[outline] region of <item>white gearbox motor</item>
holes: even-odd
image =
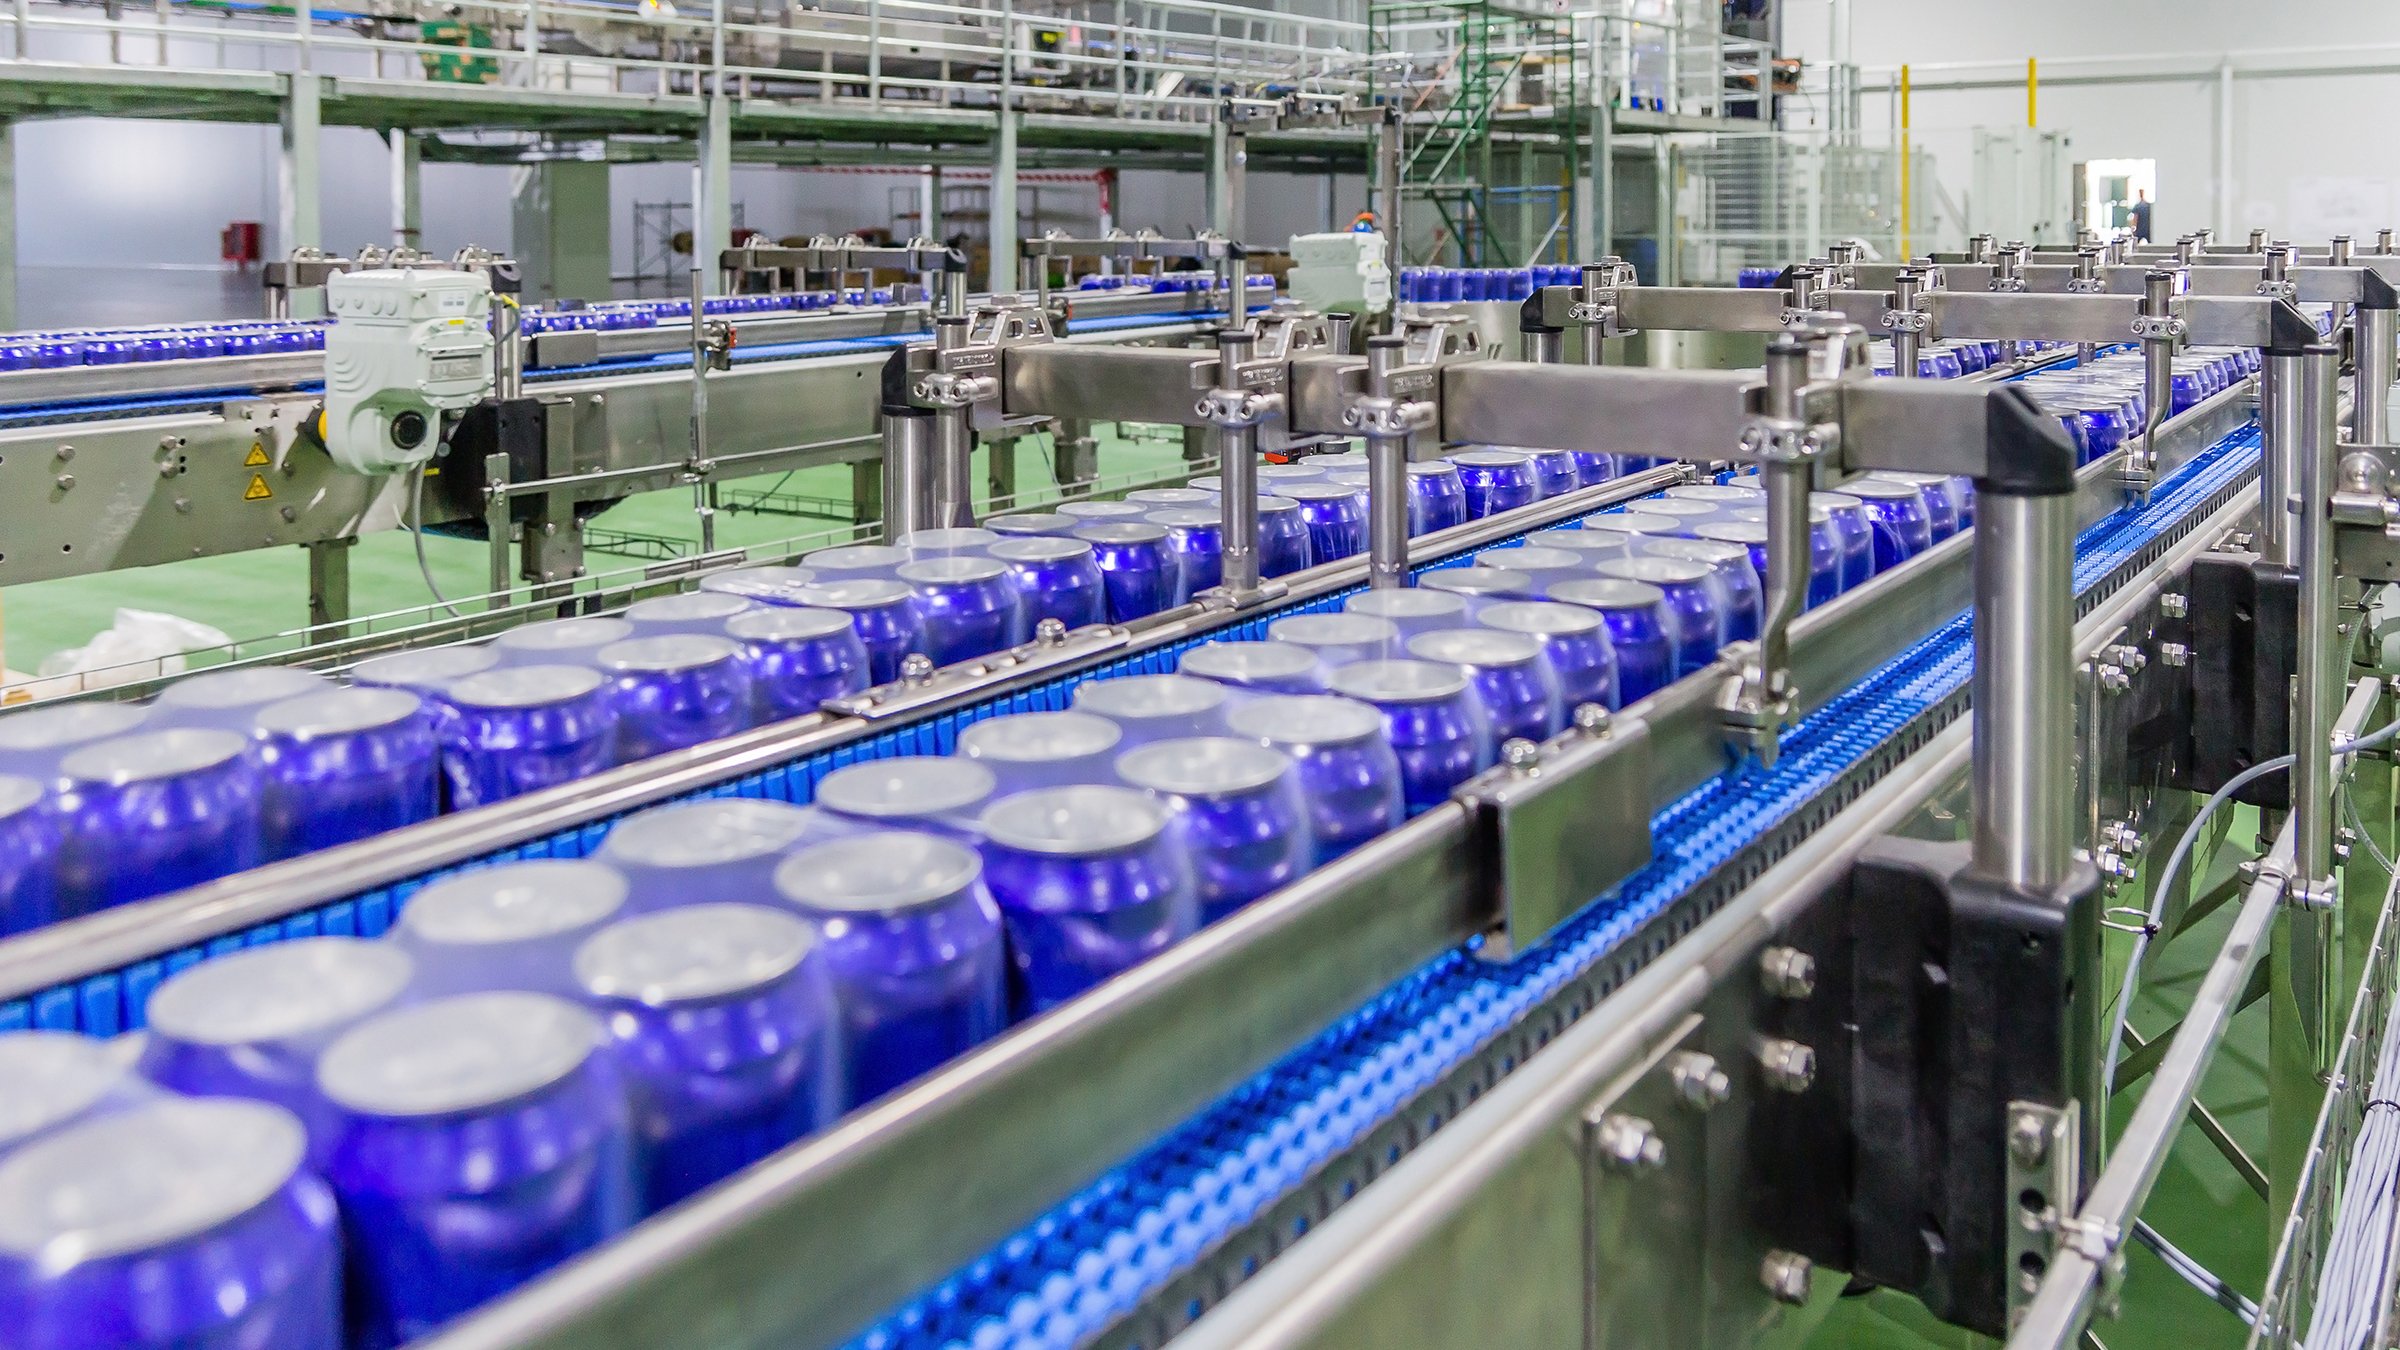
[[[325,445],[337,465],[362,475],[398,472],[428,461],[439,447],[441,414],[466,408],[491,395],[494,385],[494,343],[489,324],[491,297],[488,278],[478,271],[403,268],[362,270],[332,275],[326,288],[333,317],[325,347]]]

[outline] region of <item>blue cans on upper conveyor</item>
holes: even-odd
[[[1064,711],[1027,713],[983,718],[959,732],[957,754],[992,771],[996,785],[995,796],[1037,788],[1113,781],[1113,765],[1124,736],[1116,722],[1088,712]]]
[[[736,616],[725,624],[725,635],[740,645],[751,688],[753,721],[764,724],[813,713],[826,701],[864,691],[871,683],[870,660],[849,615],[835,610],[777,605]]]
[[[1171,809],[1174,838],[1189,864],[1201,923],[1213,922],[1295,880],[1313,861],[1313,847],[1302,783],[1293,761],[1280,751],[1253,740],[1224,737],[1201,737],[1159,742],[1131,750],[1119,759],[1116,772],[1127,785],[1146,791]]]
[[[997,1034],[1007,1025],[1005,944],[1000,917],[982,879],[983,865],[975,850],[951,838],[905,830],[822,843],[793,854],[775,874],[780,897],[816,923],[843,1020],[846,1075],[852,1102],[871,1101]]]
[[[54,805],[60,820],[59,887],[61,917],[73,917],[194,885],[257,865],[261,861],[259,784],[242,737],[224,729],[181,729],[139,733],[89,745],[64,756]]]
[[[859,577],[819,582],[803,588],[800,597],[807,606],[846,613],[867,655],[871,683],[882,684],[896,680],[905,657],[924,648],[922,629],[909,585],[891,578]]]
[[[803,566],[752,566],[710,573],[698,582],[699,590],[734,595],[761,605],[790,606],[803,603],[798,597],[799,590],[817,579],[816,570]]]
[[[1617,667],[1620,704],[1631,704],[1673,682],[1678,675],[1675,620],[1668,610],[1666,597],[1658,587],[1639,581],[1613,577],[1596,577],[1557,583],[1549,593],[1556,600],[1599,612],[1607,628]]]
[[[1439,630],[1410,639],[1406,650],[1411,659],[1455,666],[1468,676],[1497,742],[1520,738],[1539,742],[1556,733],[1564,723],[1565,707],[1556,673],[1551,669],[1543,645],[1531,636],[1488,627]]]
[[[634,626],[620,618],[591,617],[549,621],[508,630],[495,638],[491,644],[504,666],[590,664],[604,646],[636,636]]]
[[[737,593],[704,589],[635,601],[624,610],[623,618],[634,629],[634,636],[643,638],[674,634],[721,636],[726,621],[753,608],[753,602]]]
[[[580,779],[609,767],[614,761],[618,715],[605,676],[595,669],[565,665],[525,665],[468,676],[454,683],[442,696],[447,712],[439,723],[445,791],[455,809],[468,809]]]
[[[41,784],[30,778],[0,774],[0,937],[31,930],[58,919],[57,864],[61,840],[61,820],[51,808]]]
[[[656,806],[630,815],[613,826],[594,856],[626,877],[629,907],[650,910],[705,903],[760,903],[774,893],[774,874],[786,853],[809,842],[839,837],[850,832],[815,810],[775,801],[744,798],[714,798]]]
[[[1383,719],[1375,708],[1350,699],[1325,695],[1260,697],[1233,710],[1228,716],[1228,732],[1279,751],[1295,763],[1317,860],[1328,860],[1399,824],[1406,810],[1401,765],[1385,735]]]
[[[391,936],[415,961],[411,992],[427,996],[517,988],[567,996],[576,988],[570,962],[577,946],[624,911],[631,891],[624,875],[596,861],[537,859],[475,869],[437,880],[409,897]]]
[[[1062,536],[1037,535],[1004,539],[990,547],[987,554],[1006,568],[1020,601],[1023,632],[1029,638],[1043,620],[1055,620],[1070,630],[1106,622],[1108,615],[1106,580],[1093,545],[1086,540]]]
[[[266,860],[285,858],[370,837],[433,817],[438,808],[439,754],[434,723],[417,694],[394,688],[352,687],[310,694],[269,706],[255,717],[251,751],[260,782],[262,844]]]
[[[1399,761],[1407,809],[1413,813],[1445,801],[1455,787],[1494,762],[1496,746],[1489,721],[1464,671],[1455,666],[1411,659],[1357,661],[1336,671],[1329,681],[1330,691],[1374,707],[1383,717],[1385,736]]]
[[[1587,703],[1615,709],[1619,704],[1616,658],[1603,617],[1594,610],[1557,601],[1502,602],[1485,607],[1476,617],[1477,624],[1529,637],[1540,643],[1558,684],[1563,705],[1568,712]]]
[[[1117,622],[1129,622],[1176,606],[1182,587],[1182,570],[1168,542],[1167,530],[1145,520],[1108,520],[1080,526],[1074,536],[1091,544],[1104,577],[1111,618]]]
[[[203,728],[229,731],[247,737],[256,714],[267,706],[307,694],[327,691],[335,687],[324,676],[292,667],[262,666],[207,672],[183,678],[168,685],[155,702],[155,720],[160,727]]]
[[[339,1119],[326,1170],[343,1209],[354,1345],[379,1350],[410,1341],[619,1233],[634,1220],[639,1203],[625,1087],[604,1047],[604,1030],[589,1012],[556,996],[524,992],[490,992],[446,998],[385,1012],[338,1037],[320,1059],[317,1084]]]
[[[332,1195],[304,1165],[305,1131],[289,1112],[253,1101],[163,1097],[66,1127],[0,1158],[0,1327],[11,1350],[77,1350],[100,1345],[126,1350],[187,1350],[191,1347],[299,1350],[342,1345],[340,1224]]]
[[[1022,1016],[1046,1010],[1163,950],[1197,929],[1199,915],[1188,861],[1169,832],[1167,809],[1141,792],[1125,787],[1077,786],[1020,793],[993,803],[980,817],[986,880],[1007,926],[1012,967],[1012,1003]]]
[[[751,726],[755,701],[741,646],[730,637],[671,632],[634,638],[600,649],[595,661],[611,681],[617,721],[613,757],[616,763],[628,763],[725,737]]]
[[[71,702],[0,713],[0,774],[21,776],[46,785],[56,778],[62,758],[79,747],[140,731],[150,722],[154,711],[146,705],[125,703]]]
[[[831,1122],[843,1104],[838,1014],[816,934],[796,914],[762,905],[711,903],[625,919],[586,940],[575,954],[574,969],[584,1000],[600,1012],[627,1087],[646,1213],[663,1209]]]
[[[1363,553],[1367,546],[1367,506],[1364,492],[1354,486],[1328,481],[1292,483],[1280,489],[1279,494],[1296,502],[1308,529],[1311,565],[1321,565]]]

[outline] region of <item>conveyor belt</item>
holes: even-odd
[[[1728,772],[1661,811],[1652,822],[1655,859],[1527,957],[1499,966],[1462,950],[1437,959],[858,1338],[858,1350],[1075,1346],[1121,1322],[1193,1263],[1244,1229],[1267,1208],[1425,1096],[1484,1047],[1617,956],[1596,998],[1668,943],[1651,922],[1902,736],[1918,739],[1962,711],[1972,657],[1971,616],[1962,615],[1799,724],[1775,769]],[[2107,517],[2079,537],[2075,584],[2083,607],[2106,594],[2101,584],[2225,500],[2255,468],[2261,435],[2253,424],[2195,458],[2145,506]],[[1640,951],[1625,950],[1637,933],[1650,937]],[[1304,1217],[1292,1224],[1286,1242],[1306,1231]],[[1425,1132],[1441,1124],[1439,1112],[1424,1115]],[[1675,937],[1701,916],[1684,915]]]

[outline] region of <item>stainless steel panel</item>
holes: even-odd
[[[2002,386],[1942,380],[1868,378],[1848,381],[1841,388],[1841,461],[1851,469],[1890,469],[1979,477],[1985,472],[1990,401],[2000,393]]]
[[[1209,425],[1197,410],[1200,397],[1216,383],[1217,356],[1212,352],[1129,347],[1071,346],[1036,343],[1003,350],[1002,403],[1008,415],[1114,420],[1196,427]]]
[[[0,406],[23,406],[142,395],[160,397],[196,392],[284,388],[322,380],[323,354],[313,352],[252,356],[238,356],[104,366],[76,366],[57,369],[0,372]]]
[[[1484,948],[1487,959],[1507,959],[1534,946],[1563,922],[1652,859],[1650,777],[1647,729],[1635,718],[1613,719],[1598,730],[1556,738],[1524,765],[1504,764],[1460,789],[1495,865],[1488,880],[1499,922]]]
[[[2131,341],[2138,308],[2137,297],[2024,293],[2002,293],[1937,290],[1925,293],[1921,303],[1931,318],[1931,336],[2015,340],[2043,340],[2103,344]]]
[[[1587,367],[1506,362],[1469,362],[1444,367],[1441,376],[1442,434],[1445,440],[1708,461],[1733,458],[1749,420],[1748,391],[1759,382],[1756,372],[1659,370],[1625,367]]]
[[[1720,287],[1665,287],[1637,286],[1617,291],[1618,321],[1625,329],[1770,333],[1782,331],[1789,302],[1785,291],[1778,289],[1732,289]]]

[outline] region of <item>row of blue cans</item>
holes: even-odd
[[[1405,302],[1436,303],[1525,300],[1541,287],[1580,285],[1582,269],[1572,264],[1506,268],[1467,268],[1433,267],[1404,268],[1400,271],[1398,298]]]
[[[1505,740],[1554,735],[1587,703],[1618,707],[1711,660],[1717,646],[1755,632],[1760,579],[1752,549],[1706,535],[1722,513],[1756,510],[1755,488],[1697,484],[1600,516],[1425,574],[1419,587],[1353,594],[1338,612],[1278,618],[1259,641],[1208,643],[1185,653],[1178,673],[1086,681],[1068,711],[992,717],[963,730],[954,755],[865,762],[827,775],[810,806],[719,798],[663,806],[617,821],[590,860],[516,863],[461,872],[414,892],[383,939],[300,939],[202,963],[159,986],[142,1033],[109,1044],[38,1032],[0,1038],[0,1098],[43,1104],[23,1117],[0,1113],[0,1324],[23,1328],[30,1348],[90,1343],[95,1327],[121,1345],[389,1346],[410,1340],[1121,971],[1395,826],[1494,762]],[[561,624],[535,644],[537,667],[570,635]],[[754,572],[734,590],[794,582]]]
[[[0,335],[0,372],[130,364],[160,361],[321,351],[325,341],[325,322],[296,323],[222,323],[121,330],[81,330]]]

